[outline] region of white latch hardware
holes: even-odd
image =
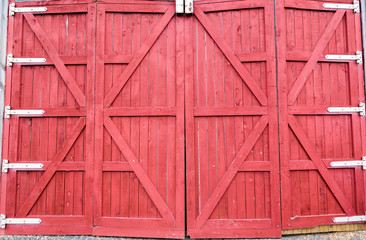
[[[6,224],[39,224],[41,223],[41,219],[37,218],[6,218],[6,215],[2,214],[1,215],[1,228],[5,229]]]
[[[13,54],[8,54],[7,59],[7,66],[12,66],[14,62],[15,63],[42,63],[46,62],[46,59],[44,58],[15,58],[14,59]]]
[[[330,107],[326,110],[329,112],[334,113],[341,113],[348,112],[346,113],[360,112],[358,113],[362,116],[365,116],[365,103],[361,103],[360,102],[359,107]]]
[[[11,3],[9,9],[9,15],[12,16],[16,13],[24,13],[41,12],[46,12],[47,10],[47,8],[45,7],[29,7],[17,8],[15,7],[15,3]]]
[[[185,13],[188,14],[192,14],[193,12],[193,0],[185,0]]]
[[[12,168],[13,169],[41,169],[43,168],[43,164],[39,163],[11,163],[9,164],[7,159],[4,159],[3,161],[2,172],[8,172],[8,169]]]
[[[43,110],[22,110],[24,109],[16,110],[11,110],[11,107],[6,105],[5,110],[4,118],[10,118],[10,115],[26,115],[24,116],[31,115],[42,115],[46,112]]]
[[[354,10],[355,13],[359,13],[360,11],[360,5],[358,0],[354,0],[353,3],[354,4],[348,4],[330,3],[324,3],[323,6],[324,8],[337,9]]]
[[[356,222],[362,222],[366,221],[366,215],[360,215],[358,216],[342,217],[337,217],[333,218],[333,222],[335,223],[339,223]]]
[[[329,60],[353,60],[357,62],[358,64],[362,64],[362,52],[358,50],[357,52],[356,50],[356,55],[326,55],[325,58]]]
[[[366,169],[366,156],[363,156],[361,161],[335,161],[330,163],[330,166],[335,167],[341,167],[345,166],[350,167],[358,166],[362,166],[365,171]]]
[[[189,14],[193,13],[193,0],[176,0],[176,13],[184,13]]]
[[[176,13],[184,13],[184,0],[176,0]]]

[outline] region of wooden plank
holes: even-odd
[[[174,107],[114,107],[110,108],[106,108],[104,112],[106,116],[142,116],[146,117],[151,116],[176,116],[176,108]]]
[[[85,106],[85,97],[76,83],[74,79],[69,72],[62,61],[59,57],[59,55],[46,34],[38,22],[33,15],[29,13],[25,13],[24,16],[28,23],[39,40],[42,44],[45,50],[53,61],[60,74],[74,96],[80,107]]]
[[[310,10],[330,11],[336,11],[336,9],[323,8],[323,4],[327,2],[326,1],[320,2],[322,1],[303,1],[289,0],[285,0],[284,7],[286,8]],[[332,2],[334,2],[333,0]]]
[[[196,160],[197,155],[195,141],[195,121],[193,113],[194,102],[198,93],[197,87],[194,87],[194,80],[196,75],[194,66],[198,64],[197,60],[198,56],[197,51],[197,47],[193,40],[196,32],[196,20],[193,18],[186,18],[183,16],[176,16],[177,36],[177,50],[179,54],[177,52],[177,61],[184,59],[184,70],[177,66],[177,70],[181,73],[185,72],[183,80],[183,75],[178,75],[180,82],[184,80],[184,96],[185,100],[184,104],[185,120],[185,133],[186,139],[185,138],[186,169],[185,173],[186,185],[186,214],[187,228],[189,229],[194,226],[197,211],[199,203],[197,202],[198,196],[201,193],[196,192],[196,177],[197,173]],[[185,59],[194,59],[191,61],[185,61]],[[200,41],[202,40],[197,38],[195,39]]]
[[[260,1],[250,0],[248,1],[230,1],[213,3],[213,2],[208,3],[204,3],[198,2],[195,4],[198,6],[202,9],[203,12],[212,12],[225,11],[241,9],[264,8],[264,1]]]
[[[289,124],[292,129],[307,153],[310,157],[320,173],[324,180],[335,196],[345,212],[350,215],[355,214],[355,210],[352,207],[348,200],[344,195],[344,194],[338,185],[334,180],[325,166],[321,161],[321,160],[306,136],[306,135],[301,128],[297,126],[298,124],[297,120],[290,116],[288,118]]]
[[[100,224],[100,220],[103,215],[107,215],[104,211],[102,203],[103,199],[103,165],[104,151],[110,153],[106,149],[104,135],[106,132],[103,125],[103,107],[104,89],[105,81],[96,81],[95,84],[95,132],[94,131],[95,137],[95,146],[99,146],[104,150],[102,151],[96,147],[94,149],[94,157],[93,192],[95,201],[94,202],[94,212],[93,216],[94,220],[94,224]],[[104,79],[105,75],[104,57],[105,53],[106,43],[106,18],[104,6],[103,4],[98,5],[96,16],[96,26],[97,24],[96,33],[96,53],[95,62],[96,72],[95,79]],[[105,138],[109,138],[106,135]],[[110,141],[108,145],[110,146]]]
[[[55,173],[57,169],[64,159],[69,150],[72,146],[77,138],[85,127],[85,118],[80,118],[71,132],[71,133],[65,140],[63,144],[54,157],[51,162],[52,162],[44,173],[35,187],[31,192],[21,207],[18,211],[16,217],[24,217],[30,210],[33,205],[52,177]]]
[[[206,221],[212,212],[225,191],[226,191],[228,186],[232,180],[235,176],[239,168],[245,160],[248,154],[255,143],[261,135],[268,123],[268,117],[263,116],[258,122],[253,129],[242,146],[235,158],[220,181],[218,185],[212,194],[206,205],[204,207],[201,213],[198,217],[196,221],[196,226],[201,227]]]
[[[85,56],[60,56],[61,61],[66,65],[83,65],[87,63],[87,57]],[[16,56],[16,58],[25,58],[29,57],[34,58],[45,58],[46,60],[46,62],[42,63],[26,63],[28,62],[20,63],[12,63],[14,64],[24,66],[45,66],[54,65],[52,58],[48,57],[41,56],[33,54],[32,56],[31,56],[27,54],[29,56]]]
[[[215,229],[222,230],[226,229],[230,230],[234,230],[255,229],[266,229],[271,228],[271,220],[269,219],[261,219],[256,219],[211,219],[206,222],[205,226],[209,229]]]
[[[96,90],[96,50],[96,39],[97,35],[96,24],[96,14],[97,16],[96,6],[92,4],[88,6],[88,13],[85,20],[88,23],[85,30],[86,32],[86,40],[85,40],[87,60],[86,87],[84,86],[87,103],[86,125],[85,134],[86,134],[84,142],[86,151],[84,156],[86,164],[86,171],[85,176],[75,172],[75,197],[79,197],[75,205],[75,214],[80,212],[80,209],[85,203],[84,212],[88,227],[92,225],[94,220],[94,202],[85,200],[88,199],[94,199],[94,188],[93,184],[95,171],[95,167],[94,163],[96,146],[103,146],[101,145],[96,145],[95,142],[96,137],[95,122]],[[80,185],[77,177],[84,180],[84,184]],[[77,191],[80,190],[85,192],[85,199],[82,197],[84,196]],[[76,144],[76,151],[81,151],[81,145],[78,150],[78,144]],[[84,27],[79,27],[78,31],[84,30]],[[82,25],[83,21],[79,23]]]
[[[273,2],[267,1],[264,9],[265,33],[265,47],[267,54],[267,62],[265,66],[267,81],[267,93],[269,101],[268,107],[269,107],[268,141],[264,143],[265,147],[268,143],[268,156],[264,154],[264,160],[269,159],[271,172],[269,174],[264,172],[264,182],[266,190],[265,193],[265,205],[266,213],[265,217],[271,217],[273,236],[280,237],[279,231],[281,228],[281,207],[280,209],[281,200],[280,167],[279,140],[278,103],[278,98],[279,90],[275,72],[277,67],[275,63],[276,57],[276,34],[274,26],[276,17],[273,10],[276,6]]]
[[[148,130],[149,132],[148,123],[148,117],[140,117],[140,124],[139,128],[140,134],[140,163],[143,169],[146,171],[148,170],[148,143],[149,139]],[[140,96],[145,96],[140,99],[140,107],[148,107],[149,105],[148,100],[149,90],[148,86],[149,82],[149,67],[149,58],[148,60],[149,52],[147,55],[141,62],[140,67],[140,75],[139,79],[141,88],[140,89]],[[141,183],[139,185],[139,217],[142,218],[148,216],[147,210],[148,202],[151,202],[145,190]],[[140,46],[148,36],[150,26],[149,23],[149,16],[145,14],[141,16],[141,20],[140,39],[141,37]]]
[[[161,33],[174,15],[174,8],[170,7],[152,31],[148,38],[144,42],[140,48],[136,53],[130,63],[123,72],[118,79],[116,84],[114,86],[106,95],[104,102],[104,107],[109,107],[112,103],[135,70],[136,69],[151,47],[155,42]]]
[[[126,64],[130,63],[133,57],[133,55],[106,55],[105,58],[104,62],[107,64],[116,64],[114,63]]]
[[[121,135],[116,127],[108,117],[104,117],[104,124],[107,129],[115,141],[117,145],[126,159],[129,163],[134,172],[139,179],[142,184],[162,216],[169,225],[173,225],[175,221],[174,217],[157,191],[155,187],[147,175],[145,171],[141,166],[134,154],[130,149],[124,138]]]
[[[139,205],[137,200],[139,197],[139,185],[138,178],[131,172],[129,177],[130,185],[129,187],[130,191],[129,201],[130,203],[129,216],[135,218],[139,216]],[[132,27],[131,32],[131,48],[130,52],[133,54],[137,51],[141,44],[140,42],[141,26],[141,19],[140,14],[132,14],[130,23]],[[140,147],[140,128],[139,130],[140,122],[140,118],[131,118],[130,130],[131,132],[131,141],[130,145],[133,152],[137,153],[137,156],[141,159],[139,155]],[[130,79],[131,83],[131,90],[130,88],[131,95],[130,99],[131,107],[136,107],[140,106],[140,72],[135,72]],[[125,51],[124,54],[128,54],[128,51]],[[126,31],[129,29],[125,27]]]
[[[105,5],[106,12],[112,12],[116,13],[120,12],[125,13],[165,13],[172,6],[167,5],[159,4],[150,5],[152,4],[146,4],[136,2],[134,3],[129,3],[109,4]]]
[[[292,61],[307,62],[311,58],[312,54],[312,52],[287,52],[286,56],[286,60],[288,61]],[[338,63],[345,62],[354,62],[354,60],[346,60],[342,59],[338,60],[333,60],[327,59],[326,60],[325,55],[331,54],[330,55],[334,54],[339,55],[353,55],[356,53],[349,51],[351,52],[347,52],[341,53],[343,52],[333,53],[321,54],[318,60],[318,62],[340,62]]]
[[[195,11],[195,15],[201,23],[224,54],[231,63],[243,80],[250,89],[255,96],[262,105],[267,105],[267,99],[264,93],[250,74],[242,65],[238,58],[235,55],[227,44],[222,38],[210,21],[200,8],[201,7],[197,7]]]
[[[221,107],[217,106],[219,107],[197,107],[193,108],[193,112],[194,116],[198,117],[221,116],[245,116],[250,115],[248,116],[257,115],[267,115],[268,113],[267,107],[258,107],[260,106],[252,107]]]
[[[334,15],[326,28],[314,49],[311,57],[304,67],[301,72],[298,76],[290,91],[288,95],[288,102],[291,106],[295,102],[301,90],[318,61],[320,56],[324,50],[331,38],[334,32],[342,19],[344,14],[345,14],[345,10],[338,10]]]
[[[265,52],[253,52],[249,53],[236,53],[236,55],[240,60],[242,63],[249,62],[263,62],[267,61],[267,53]]]

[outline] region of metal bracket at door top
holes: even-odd
[[[366,220],[366,215],[360,215],[358,216],[341,217],[337,217],[333,218],[333,222],[336,223],[341,223],[358,222],[365,222]]]
[[[364,156],[363,155],[362,160],[356,161],[335,161],[330,163],[330,166],[335,167],[353,167],[362,166],[365,171],[366,169],[366,156]]]
[[[42,12],[46,12],[47,10],[47,8],[45,7],[29,7],[17,8],[15,7],[15,3],[11,3],[9,7],[9,15],[12,16],[16,13],[25,13]]]
[[[14,59],[13,54],[8,54],[7,59],[7,66],[9,66],[9,67],[13,65],[13,63],[42,63],[46,62],[46,59],[44,58],[15,58]]]
[[[360,11],[360,5],[359,0],[354,0],[353,3],[354,4],[349,4],[331,3],[324,3],[323,6],[324,8],[331,9],[341,9],[350,10],[354,10],[355,13],[359,13]]]
[[[193,12],[193,0],[176,0],[176,13],[181,13],[192,14]]]
[[[331,60],[340,60],[355,61],[359,64],[362,64],[362,52],[358,50],[357,50],[355,55],[329,55],[329,54],[325,56],[326,59]]]
[[[6,226],[6,224],[40,224],[42,222],[41,219],[37,218],[6,218],[6,215],[2,214],[1,215],[1,228],[3,228],[3,230]]]
[[[8,172],[8,169],[41,169],[43,168],[43,164],[39,163],[9,163],[7,159],[4,159],[3,162],[2,168],[2,172]]]
[[[28,110],[20,109],[12,110],[10,106],[6,106],[5,109],[4,118],[10,118],[11,115],[15,115],[30,116],[35,116],[42,115],[46,112],[43,110]]]
[[[360,112],[358,113],[362,116],[365,116],[365,103],[361,103],[360,102],[359,107],[329,107],[327,110],[328,112],[333,113],[349,113]]]

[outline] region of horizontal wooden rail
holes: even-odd
[[[127,64],[131,61],[133,56],[131,55],[106,55],[105,58],[105,64],[119,64],[117,63],[123,64]]]
[[[44,114],[40,115],[10,115],[13,117],[36,118],[39,117],[81,117],[86,116],[86,112],[85,108],[65,108],[61,107],[57,108],[41,108],[43,107],[36,108],[30,107],[28,108],[21,108],[11,109],[14,110],[44,110],[45,112]]]
[[[309,60],[312,54],[312,52],[288,52],[286,55],[286,59],[287,61],[306,62]],[[321,54],[319,59],[318,62],[328,62],[333,63],[331,62],[337,63],[354,62],[354,60],[346,60],[342,59],[338,60],[330,60],[325,58],[325,56],[329,54],[330,55],[354,55],[354,53],[325,53]]]
[[[60,56],[60,58],[66,66],[67,65],[86,65],[87,63],[87,57],[85,56]],[[26,63],[28,62],[20,63],[12,63],[14,64],[21,65],[42,66],[47,65],[45,66],[53,65],[55,65],[54,64],[51,58],[47,57],[39,56],[33,58],[45,58],[46,60],[46,62],[34,63]],[[19,57],[19,58],[23,58],[23,57]],[[24,58],[28,58],[26,57],[24,57]]]
[[[265,1],[251,0],[249,0],[245,1],[241,1],[221,2],[209,2],[209,5],[204,2],[197,2],[194,4],[199,5],[199,7],[205,12],[225,11],[243,9],[264,8],[265,3],[263,2]]]
[[[103,113],[107,116],[134,116],[138,117],[145,116],[176,116],[176,108],[174,107],[116,107],[112,108],[106,108]]]
[[[291,160],[290,163],[290,171],[302,171],[313,170],[317,170],[316,166],[314,164],[311,160]],[[356,159],[322,159],[323,163],[325,164],[328,169],[332,169],[349,168],[355,168],[354,166],[350,166],[334,167],[330,166],[331,161],[332,162],[339,161],[356,161]]]
[[[267,161],[245,161],[238,171],[241,172],[252,172],[256,171],[259,172],[263,172],[270,171],[270,163]],[[131,172],[132,170],[128,162],[104,162],[103,165],[103,171],[112,172]]]
[[[284,5],[286,9],[287,8],[298,9],[311,10],[330,11],[336,11],[336,9],[324,8],[323,5],[325,3],[330,3],[328,2],[307,1],[289,0],[286,0]]]
[[[264,107],[255,106],[251,107],[194,107],[193,112],[194,116],[198,117],[211,116],[244,116],[263,115],[267,115],[268,113],[267,107]]]
[[[144,4],[136,2],[135,3],[125,4],[106,4],[105,7],[106,12],[122,12],[141,13],[165,13],[170,6],[168,5],[161,5],[153,4],[155,5],[148,4]]]
[[[62,162],[56,171],[85,171],[85,167],[86,163],[84,162],[74,162],[71,161],[67,162]],[[39,163],[43,164],[43,168],[41,169],[11,169],[10,172],[11,170],[18,171],[28,171],[26,172],[33,171],[43,171],[49,167],[50,163],[49,161],[32,161],[34,162],[25,162],[27,163]],[[10,162],[13,163],[26,163],[22,161],[18,161],[16,162]]]
[[[237,57],[239,58],[242,63],[247,62],[263,62],[267,60],[267,53],[265,52],[254,52],[250,53],[236,53]]]
[[[326,110],[330,107],[359,107],[357,106],[353,106],[341,105],[333,106],[327,105],[329,106],[292,106],[288,107],[288,113],[294,115],[343,115],[360,114],[356,112],[329,112]]]

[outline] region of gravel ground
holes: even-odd
[[[359,231],[355,232],[342,232],[332,233],[312,234],[298,235],[286,236],[281,239],[287,240],[298,240],[296,239],[303,240],[359,240],[366,239],[366,231]],[[105,237],[79,236],[0,236],[0,239],[9,240],[142,240],[135,238],[127,238]]]

